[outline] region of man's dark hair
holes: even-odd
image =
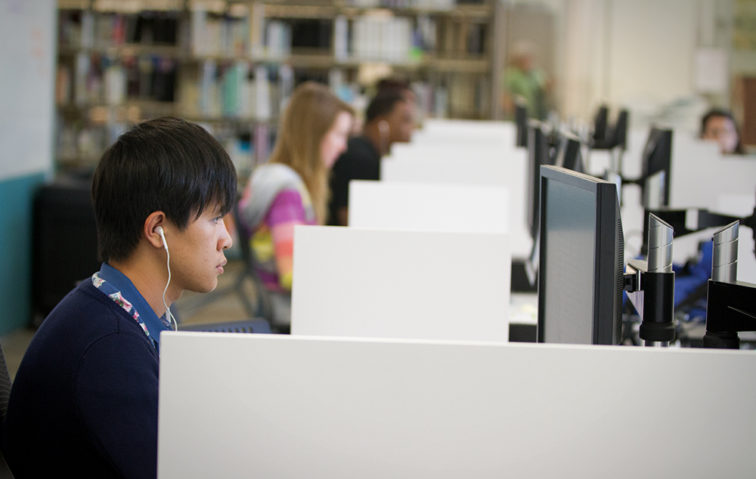
[[[410,82],[402,78],[392,77],[388,77],[382,79],[377,82],[376,86],[377,92],[392,91],[397,91],[402,94],[404,91],[411,90]]]
[[[369,123],[378,118],[391,113],[397,103],[407,101],[399,90],[387,90],[378,93],[371,101],[368,106],[365,115],[365,122]]]
[[[94,174],[92,186],[92,198],[96,217],[99,252],[102,261],[126,259],[133,253],[142,234],[142,228],[147,217],[155,211],[163,211],[168,219],[180,229],[187,228],[191,216],[198,218],[207,207],[218,205],[221,215],[229,212],[236,197],[237,178],[234,166],[225,150],[211,135],[200,126],[180,119],[167,117],[143,122],[121,136],[104,153]]]

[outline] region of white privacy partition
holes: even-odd
[[[434,139],[418,143],[410,143],[406,144],[398,143],[392,145],[391,153],[383,159],[387,161],[425,159],[431,160],[448,159],[465,161],[469,158],[475,157],[507,162],[514,155],[527,155],[527,150],[523,148],[516,148],[509,145],[505,146],[500,141],[486,140],[478,141],[478,140],[446,142]]]
[[[714,209],[721,195],[730,194],[755,195],[756,191],[756,158],[724,156],[719,153],[718,146],[714,143],[682,137],[675,140],[673,146],[670,184],[670,206],[674,208],[683,208],[698,207]]]
[[[470,232],[491,232],[508,233],[510,229],[508,191],[505,187],[389,182],[352,180],[349,186],[349,219],[348,223],[351,227]]]
[[[753,450],[756,439],[756,352],[577,346],[423,342],[287,337],[269,335],[165,332],[161,338],[159,409],[158,478],[242,478],[379,479],[390,478],[563,478],[714,477],[731,478],[752,477],[756,466]]]
[[[493,140],[512,147],[515,145],[516,127],[514,123],[510,122],[462,120],[428,119],[424,123],[422,128],[413,133],[412,143],[423,143],[427,141],[439,141],[445,143],[451,143],[461,141],[465,142],[479,140]]]
[[[492,149],[483,149],[477,152],[455,147],[444,147],[436,145],[399,149],[401,157],[387,157],[381,161],[381,181],[415,181],[429,183],[444,183],[501,186],[510,186],[523,182],[526,176],[527,149],[514,149],[498,152]]]
[[[294,281],[292,295],[292,334],[304,335],[507,341],[509,332],[508,313],[510,294],[511,257],[508,234],[377,230],[336,227],[296,226],[295,230],[294,253]]]
[[[476,155],[471,153],[439,154],[434,156],[420,157],[411,160],[383,159],[381,165],[381,181],[390,182],[407,182],[466,185],[503,186],[509,190],[510,206],[510,231],[512,235],[512,251],[514,256],[524,257],[529,254],[532,241],[527,231],[525,214],[529,200],[526,196],[527,170],[527,151],[523,149],[509,150],[504,155],[493,157],[486,155]]]

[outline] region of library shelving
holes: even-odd
[[[420,113],[422,117],[491,118],[495,75],[497,0],[149,0],[58,0],[58,63],[56,79],[58,165],[62,168],[92,165],[107,145],[132,123],[163,115],[174,115],[205,124],[227,147],[242,174],[267,157],[281,107],[299,81],[314,80],[327,83],[345,100],[359,105],[377,77],[389,74],[410,80],[417,95]]]

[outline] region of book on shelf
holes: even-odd
[[[248,38],[249,46],[249,52],[253,58],[264,56],[265,34],[265,5],[259,1],[252,4],[250,15]]]
[[[286,59],[291,53],[291,29],[289,25],[284,22],[275,20],[267,21],[265,28],[265,53],[268,59]]]
[[[88,103],[90,91],[88,87],[88,81],[90,70],[90,55],[83,53],[78,53],[75,58],[74,89],[74,102],[79,105]]]
[[[347,19],[344,15],[339,15],[334,19],[333,36],[333,56],[336,61],[347,61],[349,54],[349,25]]]
[[[218,91],[216,79],[217,66],[215,60],[203,60],[200,73],[198,97],[198,113],[204,115],[220,115],[220,106],[218,100]]]
[[[71,72],[67,65],[58,64],[56,69],[55,92],[55,99],[56,105],[65,105],[71,102]]]
[[[358,17],[353,21],[352,50],[357,60],[374,61],[406,62],[411,59],[410,53],[413,46],[412,22],[407,18],[386,16],[382,15],[364,15]]]
[[[126,89],[127,85],[126,80],[126,71],[122,65],[114,62],[109,64],[104,71],[104,99],[106,104],[111,105],[118,105],[123,103],[126,98]]]
[[[254,80],[255,84],[255,109],[254,111],[256,120],[268,120],[272,118],[272,114],[271,107],[272,107],[270,85],[268,77],[268,69],[263,65],[258,65],[255,69],[255,76]]]
[[[192,54],[200,56],[233,56],[240,57],[249,55],[250,29],[250,20],[248,16],[236,17],[216,15],[200,7],[191,9],[190,45]]]
[[[86,11],[81,14],[81,24],[79,40],[82,48],[92,48],[94,45],[94,16],[92,12]]]
[[[275,116],[280,118],[280,113],[284,110],[286,105],[294,90],[294,72],[291,66],[285,64],[278,67],[278,96],[277,103],[278,107]]]

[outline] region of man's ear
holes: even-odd
[[[169,232],[167,229],[167,219],[165,213],[161,211],[155,211],[147,217],[144,223],[143,234],[147,241],[153,246],[157,248],[163,248],[163,239],[158,231],[158,227],[162,228],[164,234],[168,236]]]

